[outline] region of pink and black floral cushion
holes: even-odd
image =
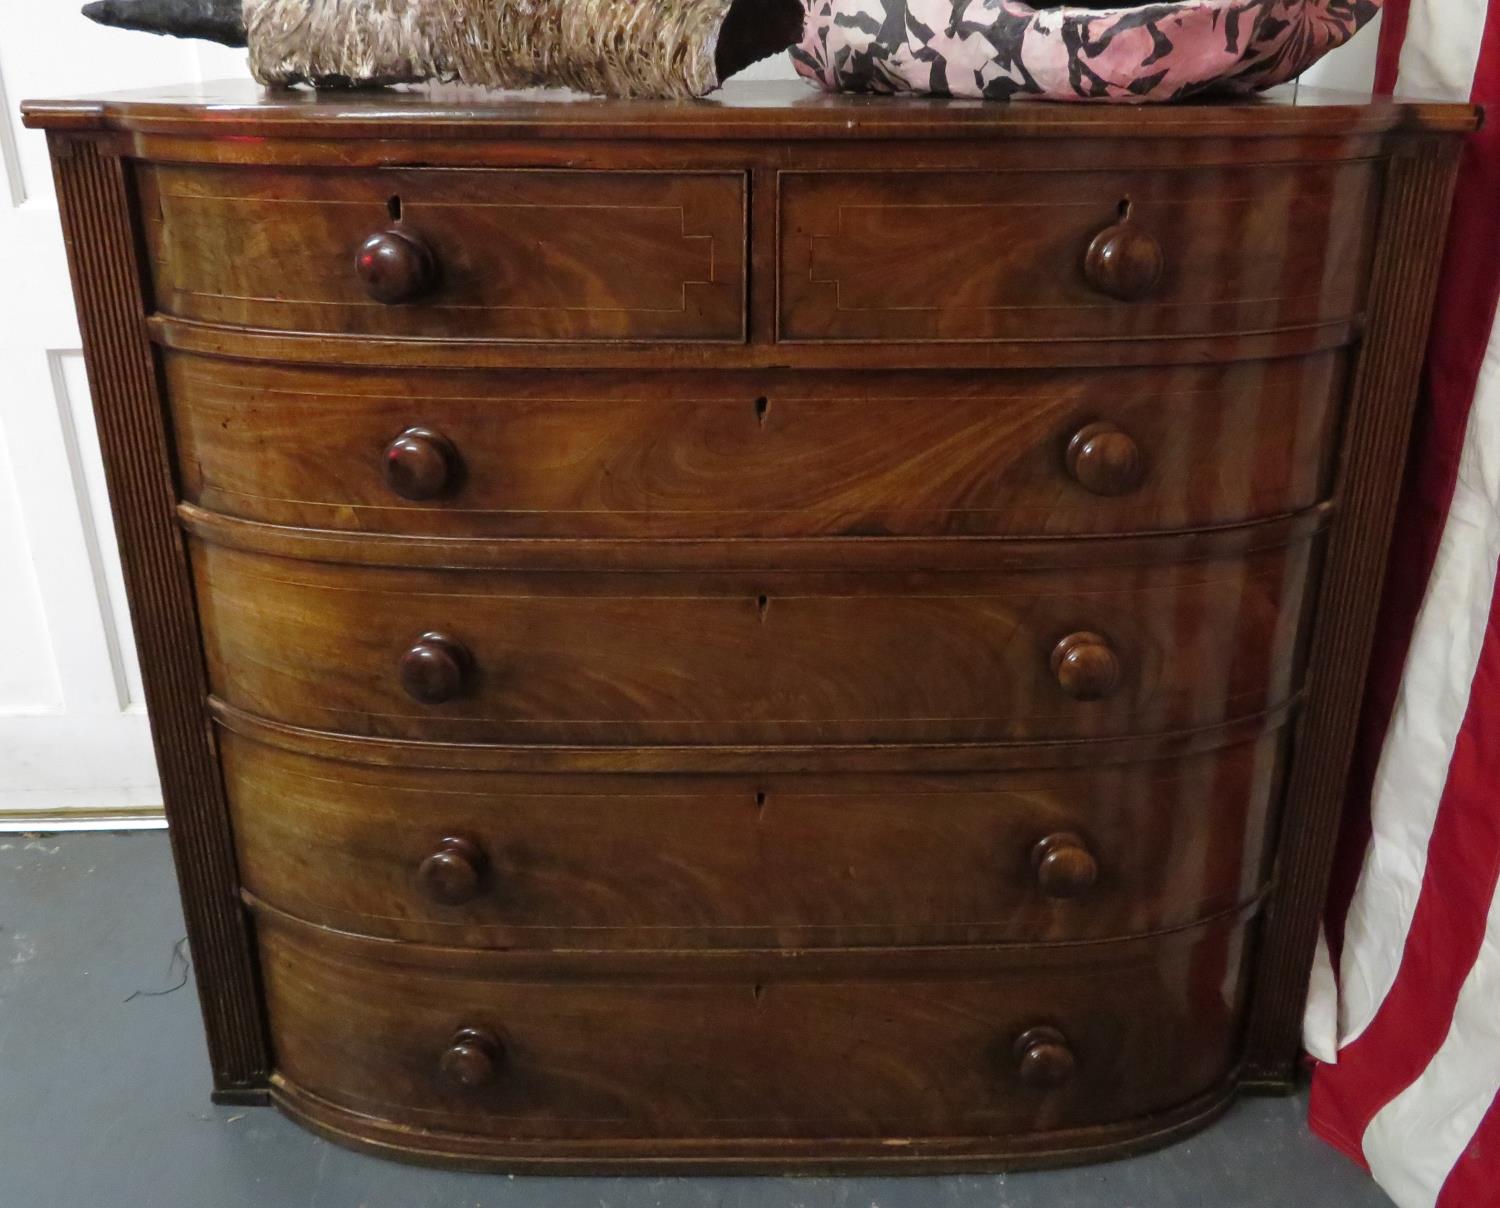
[[[808,15],[801,42],[791,53],[798,72],[831,91],[902,92],[958,97],[1130,102],[1172,101],[1211,90],[1249,91],[1291,80],[1375,17],[1383,0],[1196,0],[1111,6],[1025,4],[1017,0],[806,0]]]

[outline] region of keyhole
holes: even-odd
[[[766,421],[769,409],[769,399],[763,396],[755,399],[755,410],[758,422],[763,425]]]
[[[402,202],[399,195],[393,195],[387,199],[387,205],[388,213],[392,221],[400,222],[402,215]]]
[[[764,621],[768,612],[770,600],[767,595],[761,594],[757,599],[757,604],[760,620]]]
[[[755,804],[758,811],[763,810],[767,801],[767,793],[762,790],[755,793]]]

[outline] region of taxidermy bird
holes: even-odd
[[[1160,0],[1150,3],[1024,3],[1018,0],[506,0],[96,0],[83,12],[103,24],[248,46],[251,74],[265,85],[311,84],[320,88],[445,81],[487,87],[554,85],[614,96],[701,97],[751,63],[789,48],[798,72],[831,91],[901,92],[964,97],[1123,101],[1173,100],[1215,88],[1247,90],[1290,80],[1373,18],[1382,0]]]
[[[621,96],[701,96],[753,62],[788,48],[802,34],[804,10],[801,0],[427,0],[99,0],[84,7],[83,14],[102,24],[248,46],[251,73],[263,85],[312,84],[321,88],[441,81],[500,88],[550,85]]]

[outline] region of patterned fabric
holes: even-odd
[[[1104,8],[1029,5],[1018,0],[806,0],[808,16],[802,41],[791,53],[798,72],[830,91],[922,94],[995,99],[1027,98],[1122,102],[1171,101],[1215,88],[1238,91],[1263,88],[1289,80],[1343,42],[1377,14],[1383,0],[1182,0]]]

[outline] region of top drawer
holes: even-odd
[[[1351,318],[1362,309],[1380,189],[1376,163],[1356,161],[1330,164],[1262,165],[1185,170],[1018,173],[1002,171],[783,173],[780,178],[780,338],[793,341],[965,341],[1206,336],[1282,329]]]
[[[742,340],[744,336],[745,183],[740,172],[628,172],[410,169],[337,172],[155,166],[142,169],[140,181],[157,308],[177,317],[266,329],[378,336],[528,340]]]

